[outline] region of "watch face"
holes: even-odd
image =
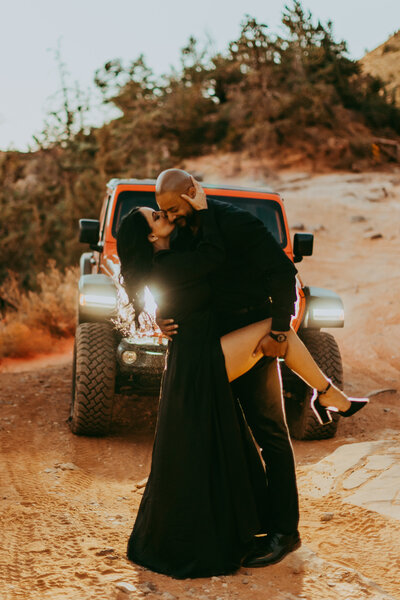
[[[282,342],[286,340],[286,335],[284,334],[278,334],[277,338],[278,342]]]

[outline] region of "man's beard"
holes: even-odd
[[[173,223],[177,228],[184,228],[187,224],[187,218],[185,217],[178,217],[180,218],[176,218]]]
[[[190,214],[188,214],[183,218],[184,220],[184,226],[193,227],[194,227],[198,225],[198,212],[193,210]]]

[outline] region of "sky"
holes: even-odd
[[[179,53],[191,34],[203,42],[210,36],[216,50],[223,51],[229,42],[238,37],[241,23],[247,14],[268,25],[272,33],[279,33],[282,10],[290,0],[203,0],[196,3],[190,0],[30,0],[0,0],[0,150],[12,149],[25,150],[34,144],[32,136],[41,132],[48,111],[60,107],[60,99],[57,93],[60,89],[59,73],[54,54],[58,45],[72,85],[76,80],[83,91],[91,90],[93,104],[98,105],[91,114],[91,124],[99,124],[108,116],[100,105],[93,83],[94,72],[112,58],[121,58],[127,63],[143,53],[149,66],[158,74],[170,71],[171,67],[179,67]],[[400,27],[400,0],[303,0],[303,8],[311,10],[315,19],[333,22],[336,38],[347,40],[350,57],[357,59],[383,42]]]

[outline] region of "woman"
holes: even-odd
[[[136,319],[143,308],[143,289],[145,285],[155,290],[160,310],[179,323],[179,333],[169,346],[161,393],[150,475],[128,545],[128,556],[133,562],[178,578],[220,575],[234,572],[250,549],[255,535],[268,531],[268,500],[263,466],[239,406],[232,396],[229,382],[246,372],[262,357],[261,353],[254,353],[257,343],[271,325],[268,319],[228,334],[219,339],[213,315],[209,309],[212,292],[206,277],[224,261],[224,251],[212,211],[201,188],[198,184],[196,198],[184,197],[200,215],[203,238],[194,252],[174,252],[168,247],[173,227],[163,213],[147,208],[133,209],[122,222],[117,237],[117,248],[121,263],[121,272],[129,298],[135,302]],[[291,331],[288,337],[288,348],[285,360],[288,366],[324,395],[320,400],[315,393],[314,404],[316,414],[325,422],[331,418],[324,406],[332,406],[346,417],[365,405],[365,400],[350,400],[323,375],[295,333]]]

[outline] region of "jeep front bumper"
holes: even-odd
[[[148,336],[140,338],[123,338],[120,342],[117,349],[117,359],[121,373],[128,374],[137,374],[158,377],[162,374],[165,364],[165,358],[168,342],[167,338]]]

